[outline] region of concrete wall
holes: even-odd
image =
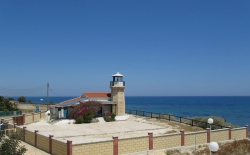
[[[75,155],[112,155],[113,153],[113,140],[109,140],[111,141],[97,142],[91,143],[77,144],[73,145],[72,150],[72,154]]]

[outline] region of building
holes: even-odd
[[[73,117],[73,113],[76,107],[74,106],[81,102],[92,101],[90,100],[99,101],[103,104],[103,106],[96,116],[104,116],[104,113],[107,111],[114,113],[119,116],[124,115],[125,113],[125,97],[124,93],[125,87],[125,81],[123,81],[123,75],[118,72],[116,74],[112,75],[112,81],[110,81],[110,86],[111,92],[85,92],[80,96],[60,103],[55,105],[51,105],[50,108],[51,119],[55,119],[66,118],[70,119]]]

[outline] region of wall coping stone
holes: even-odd
[[[246,127],[242,127],[238,128],[233,128],[230,130],[234,131],[232,130],[237,130],[246,129]]]
[[[113,139],[111,140],[106,140],[93,142],[77,143],[73,143],[72,146],[84,145],[87,144],[85,145],[90,144],[97,143],[108,142],[112,142],[112,146],[113,144]],[[119,138],[118,141],[120,140]],[[72,142],[74,142],[73,140]]]

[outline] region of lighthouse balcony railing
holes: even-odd
[[[110,81],[110,86],[119,87],[125,86],[125,81]]]

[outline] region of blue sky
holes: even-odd
[[[112,80],[111,75],[118,71],[125,76],[126,86],[125,92],[127,96],[223,96],[237,95],[250,96],[250,1],[246,0],[237,1],[223,0],[202,1],[198,0],[183,1],[175,0],[159,0],[155,1],[141,0],[130,0],[126,1],[116,0],[103,1],[99,0],[51,1],[17,1],[0,1],[0,51],[1,55],[0,66],[0,95],[9,96],[46,96],[46,84],[50,83],[51,88],[50,95],[55,96],[77,96],[86,91],[110,91],[108,82]]]

